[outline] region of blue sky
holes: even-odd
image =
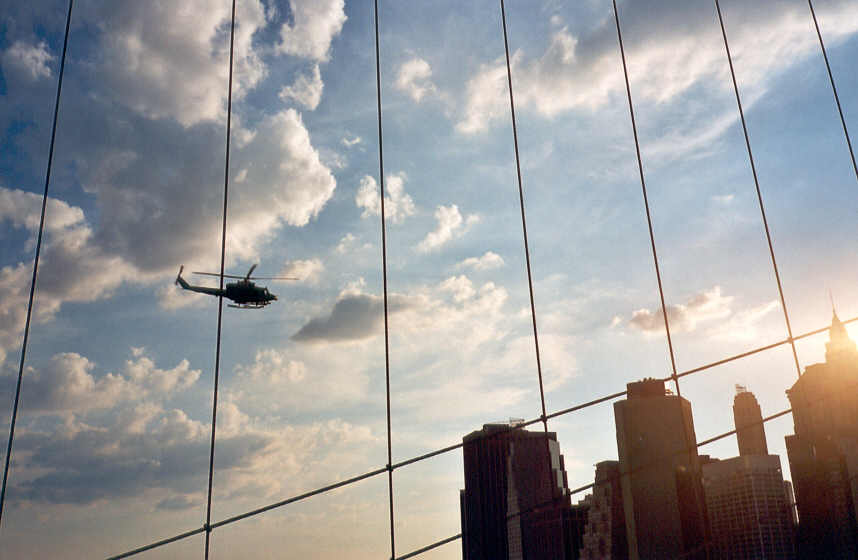
[[[33,324],[2,535],[5,548],[26,557],[107,556],[203,524],[217,305],[214,298],[178,291],[172,284],[177,269],[216,271],[219,267],[230,3],[201,0],[180,3],[78,1],[73,15]],[[213,515],[216,520],[383,466],[387,462],[373,13],[370,2],[242,0],[238,1],[226,265],[231,272],[297,276],[298,282],[269,284],[281,300],[261,312],[225,310]],[[380,32],[391,337],[390,359],[394,462],[451,444],[486,422],[540,415],[499,7],[495,2],[381,2]],[[671,373],[610,2],[509,1],[507,15],[540,348],[549,413],[622,389],[628,381]],[[682,370],[784,339],[786,332],[713,2],[618,2],[677,367]],[[793,331],[796,335],[830,323],[830,289],[842,319],[858,315],[856,249],[858,188],[807,4],[799,0],[725,1],[722,7]],[[8,431],[67,5],[48,0],[8,6],[0,20],[0,350],[0,423]],[[388,555],[386,482],[380,477],[215,532],[214,557],[231,558],[235,549],[261,558],[291,556],[376,558]],[[732,429],[733,384],[746,384],[768,415],[789,407],[784,394],[797,375],[788,345],[687,378],[680,387],[693,406],[698,440]],[[398,555],[457,533],[461,458],[456,451],[394,472]],[[592,482],[594,463],[617,456],[611,407],[605,404],[553,420],[573,487]],[[849,64],[858,56],[858,9],[845,0],[815,3],[849,128],[858,128],[858,81]],[[796,343],[801,367],[822,360],[824,334]],[[780,453],[792,422],[787,416],[767,425],[770,450]],[[149,553],[152,558],[178,558],[199,552],[200,538]],[[738,453],[730,439],[702,450],[723,458]],[[456,559],[461,548],[452,543],[426,556]]]

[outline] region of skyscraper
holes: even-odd
[[[834,312],[824,362],[808,366],[801,377],[787,392],[792,408],[795,434],[785,437],[799,518],[798,541],[800,558],[853,559],[858,557],[858,452],[858,351],[854,342],[849,337],[844,326]]]
[[[473,432],[463,438],[465,489],[460,492],[463,560],[556,560],[566,558],[575,547],[564,529],[575,525],[563,462],[555,432],[531,432],[505,424],[485,424],[482,430]]]
[[[793,524],[790,505],[783,478],[779,455],[769,455],[760,407],[752,393],[738,384],[733,407],[740,456],[724,460],[711,460],[702,465],[704,491],[711,534],[710,557],[718,559],[751,559],[788,560],[795,558]]]
[[[627,384],[627,399],[615,403],[614,408],[624,510],[630,558],[634,560],[656,558],[695,558],[702,555],[706,540],[707,524],[697,448],[690,403],[686,399],[666,393],[663,381],[653,379]]]
[[[737,437],[740,456],[753,455],[768,455],[768,451],[761,411],[760,407],[754,395],[741,385],[736,385],[736,393],[733,406],[734,422],[737,433]]]
[[[795,558],[793,535],[793,525],[784,485],[779,456],[758,454],[711,461],[702,467],[706,503],[711,532],[710,559],[747,559],[790,560]]]
[[[625,524],[619,462],[607,460],[596,464],[596,468],[594,489],[583,540],[582,560],[622,560],[628,558],[628,547]]]

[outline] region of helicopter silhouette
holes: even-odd
[[[224,289],[190,285],[182,276],[184,266],[182,265],[176,278],[175,283],[185,290],[216,296],[222,296],[234,302],[234,304],[228,304],[229,307],[244,309],[260,309],[277,300],[277,296],[269,292],[268,287],[258,286],[250,280],[297,280],[297,278],[287,277],[255,277],[251,276],[258,264],[253,264],[245,276],[239,276],[227,274],[222,275],[226,278],[235,278],[239,281],[227,283]],[[193,272],[193,274],[221,277],[221,274],[205,272]]]

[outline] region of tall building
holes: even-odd
[[[737,433],[737,437],[740,456],[753,455],[768,455],[768,451],[761,411],[760,407],[754,395],[741,385],[736,385],[736,393],[733,406],[734,422]]]
[[[711,535],[710,558],[790,560],[795,558],[794,527],[791,504],[783,478],[779,455],[769,455],[760,407],[754,395],[738,384],[733,409],[740,456],[725,460],[707,460],[702,466],[704,491]]]
[[[704,557],[707,538],[707,524],[699,461],[690,403],[686,399],[666,393],[663,381],[651,379],[627,384],[627,399],[614,403],[614,409],[624,511],[626,522],[629,556],[632,560],[658,558],[691,558]]]
[[[563,461],[555,433],[531,432],[505,424],[488,424],[463,438],[465,488],[460,493],[463,556],[464,560],[546,560],[571,559],[578,546],[568,531],[578,529],[583,514],[580,510],[572,511]]]
[[[711,534],[710,559],[746,559],[791,560],[795,558],[793,535],[793,525],[781,470],[780,457],[776,455],[755,454],[708,462],[702,466],[703,482]]]
[[[583,537],[582,560],[622,560],[628,558],[628,550],[620,475],[619,461],[608,461],[599,462],[596,466],[594,490],[591,498],[587,522]]]
[[[858,351],[854,342],[849,337],[844,326],[834,312],[824,362],[808,366],[801,377],[787,392],[792,408],[795,434],[785,437],[799,519],[798,535],[799,554],[801,558],[852,559],[858,557],[858,445]]]

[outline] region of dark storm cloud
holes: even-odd
[[[303,342],[335,342],[366,339],[379,333],[383,325],[383,299],[377,296],[366,294],[349,294],[338,299],[329,315],[313,318],[292,336],[292,340]],[[407,309],[411,305],[404,296],[393,295],[389,299],[389,312],[393,313]]]

